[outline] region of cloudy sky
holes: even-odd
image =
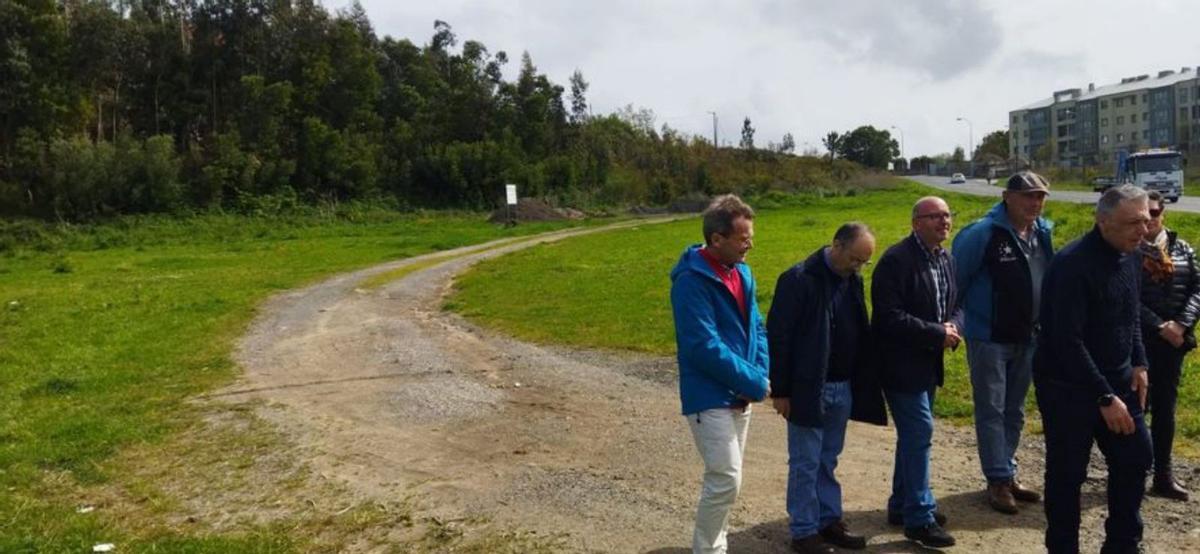
[[[743,117],[751,117],[759,146],[792,132],[799,148],[820,146],[820,137],[831,130],[847,130],[863,124],[903,130],[906,156],[947,152],[969,141],[969,125],[955,120],[961,116],[971,121],[975,141],[988,132],[1005,128],[1007,111],[1050,96],[1053,90],[1114,83],[1123,77],[1200,65],[1200,4],[1191,0],[1145,0],[1135,3],[1112,0],[755,0],[727,1],[697,0],[463,0],[409,1],[361,0],[378,34],[408,38],[420,46],[428,43],[436,18],[449,22],[460,41],[472,39],[509,54],[508,77],[516,76],[521,51],[528,51],[538,69],[563,86],[577,67],[591,84],[588,96],[595,113],[607,113],[627,104],[654,110],[658,124],[711,137],[711,110],[718,113],[720,141],[738,142]],[[349,0],[326,0],[330,9],[346,6]]]

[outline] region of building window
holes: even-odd
[[[1106,118],[1101,118],[1100,122],[1100,126],[1103,127],[1107,127],[1108,123],[1108,119]]]
[[[1028,138],[1029,134],[1029,133],[1028,129],[1024,129],[1022,135],[1023,137]]]
[[[1188,115],[1188,109],[1185,107],[1181,107],[1180,110],[1180,119],[1187,119]]]
[[[1143,121],[1149,122],[1150,121],[1148,112],[1144,112],[1143,111],[1142,116]]]
[[[1100,139],[1100,143],[1103,144],[1107,144],[1108,142],[1108,136],[1106,135],[1101,135]]]
[[[1113,102],[1114,108],[1119,108],[1124,106],[1124,98],[1116,98]]]
[[[1195,119],[1200,119],[1200,104],[1192,106],[1192,118]]]
[[[1133,124],[1137,123],[1138,114],[1132,114],[1130,117],[1130,123]]]
[[[1146,101],[1147,97],[1146,93],[1144,93],[1140,96],[1143,98],[1141,98],[1144,104]]]
[[[1012,122],[1013,124],[1017,124],[1018,122],[1018,117],[1014,115],[1012,118]]]
[[[1108,108],[1108,104],[1107,100],[1101,100],[1100,103],[1100,109],[1106,109]]]
[[[1122,133],[1118,133],[1117,136],[1116,140],[1118,143],[1124,141],[1124,134]]]
[[[1124,116],[1117,116],[1116,119],[1115,123],[1119,126],[1124,124]]]
[[[1129,97],[1130,105],[1136,105],[1137,103],[1137,99],[1136,95],[1130,95]],[[1143,101],[1145,100],[1143,96]]]
[[[1180,102],[1189,102],[1189,96],[1188,92],[1189,92],[1187,88],[1181,88],[1179,91],[1179,96]]]
[[[1143,130],[1142,133],[1142,138],[1145,140],[1149,140],[1149,131],[1147,130]]]

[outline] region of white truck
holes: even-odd
[[[1184,186],[1184,159],[1181,153],[1172,149],[1151,149],[1130,154],[1118,163],[1118,182],[1129,183],[1147,190],[1159,192],[1163,197],[1171,202],[1177,202],[1183,194]]]

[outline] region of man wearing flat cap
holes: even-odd
[[[1011,176],[1007,181],[1002,200],[980,219],[965,227],[954,240],[952,251],[957,267],[957,282],[965,318],[964,336],[972,386],[977,447],[983,475],[987,483],[987,502],[996,511],[1010,515],[1018,513],[1017,501],[1038,502],[1041,496],[1017,481],[1016,453],[1024,423],[1024,407],[1032,376],[1032,366],[1039,320],[1040,291],[1043,277],[1053,255],[1051,223],[1041,216],[1049,188],[1048,182],[1035,172],[1023,171]]]

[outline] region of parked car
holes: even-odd
[[[966,183],[966,177],[961,173],[954,173],[951,177],[949,182],[952,184]]]

